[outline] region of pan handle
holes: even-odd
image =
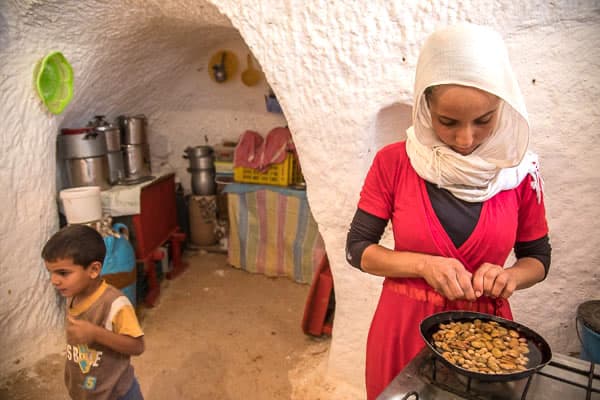
[[[419,395],[417,392],[413,391],[411,391],[403,396],[400,400],[410,400],[408,399],[414,396],[414,400],[419,400]]]
[[[576,316],[575,321],[575,325],[577,336],[579,340],[582,350],[586,350],[582,339],[581,336],[579,328],[580,319],[579,316]]]

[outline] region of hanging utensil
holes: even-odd
[[[247,58],[247,68],[242,74],[242,82],[247,86],[253,86],[259,83],[261,79],[261,72],[253,67],[252,56],[249,52]]]
[[[213,81],[219,83],[226,83],[236,76],[238,69],[238,60],[236,54],[230,50],[220,49],[211,55],[208,61],[206,70]]]
[[[223,51],[221,56],[221,60],[219,64],[216,64],[212,66],[214,74],[215,80],[220,83],[221,82],[225,82],[223,81],[227,80],[227,75],[225,67],[225,61],[226,53],[227,52]]]

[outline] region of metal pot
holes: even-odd
[[[209,146],[198,146],[194,147],[187,147],[184,151],[185,153],[182,157],[185,159],[189,160],[190,166],[189,164],[190,170],[214,169],[215,167],[214,163],[215,159],[214,152],[213,148]]]
[[[183,158],[197,158],[202,157],[213,156],[214,154],[214,150],[211,146],[203,145],[199,145],[201,146],[190,147],[186,147],[188,148],[184,149],[184,153],[186,153]]]
[[[125,173],[125,180],[131,180],[149,176],[151,172],[149,148],[148,144],[140,144],[138,145],[122,145],[123,158],[123,162]]]
[[[110,188],[108,160],[106,154],[98,157],[80,158],[71,158],[65,160],[65,169],[69,187],[90,186],[99,186],[103,190]]]
[[[89,131],[85,131],[84,133],[70,134],[60,134],[57,138],[58,150],[59,158],[66,159],[80,158],[97,157],[107,154],[107,147],[105,137],[103,132]]]
[[[189,169],[192,170],[215,169],[215,165],[214,163],[215,159],[213,155],[200,157],[189,157],[185,155],[182,157],[189,160]]]
[[[147,143],[146,134],[147,120],[143,113],[139,115],[131,116],[124,116],[124,115],[117,117],[118,125],[121,132],[121,143],[124,145],[142,144]]]
[[[216,185],[215,178],[216,174],[214,168],[210,169],[206,169],[196,170],[188,169],[187,171],[191,173],[191,183],[192,191],[194,195],[212,195],[216,194]]]

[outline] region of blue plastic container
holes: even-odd
[[[114,231],[121,233],[121,237],[117,238],[112,236],[108,236],[104,238],[106,249],[106,255],[103,264],[101,275],[107,282],[121,290],[128,298],[134,307],[136,306],[136,290],[137,276],[135,252],[132,246],[126,236],[128,232],[127,226],[121,223],[117,223],[112,226]]]
[[[577,310],[577,327],[582,346],[580,358],[584,360],[591,361],[597,364],[600,364],[600,300],[592,300],[580,304]]]

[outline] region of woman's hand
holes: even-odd
[[[518,283],[516,278],[509,269],[505,269],[499,265],[488,263],[483,263],[475,272],[472,281],[476,296],[479,297],[483,295],[493,298],[501,298],[508,299],[514,292],[517,289]]]
[[[475,291],[472,284],[472,274],[466,270],[463,264],[456,259],[452,258],[440,257],[435,256],[428,258],[424,265],[421,275],[432,288],[449,300],[461,300],[476,301]]]
[[[69,343],[78,344],[89,344],[95,341],[95,334],[98,328],[99,327],[89,322],[84,320],[80,320],[68,315],[67,317],[68,321],[68,325],[66,331],[67,339]]]

